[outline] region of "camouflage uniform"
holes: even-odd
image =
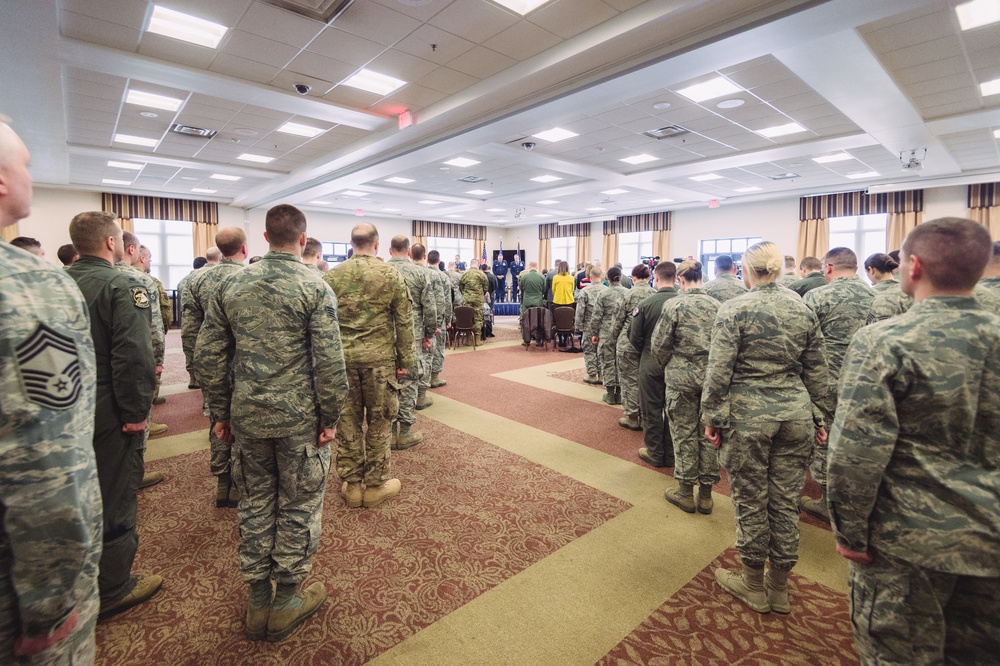
[[[390,479],[389,467],[391,423],[397,414],[399,385],[395,369],[406,369],[408,374],[415,374],[417,362],[414,351],[412,311],[406,284],[398,271],[372,256],[356,254],[326,274],[323,279],[333,288],[341,305],[341,328],[349,385],[349,391],[337,432],[337,470],[340,477],[350,483],[364,482],[367,486],[376,487]],[[367,432],[362,430],[367,420]]]
[[[776,284],[766,283],[755,286],[749,293],[721,304],[714,324],[702,401],[702,422],[722,429],[720,461],[729,474],[737,527],[737,549],[745,565],[759,570],[769,558],[773,570],[790,571],[798,559],[799,521],[799,498],[806,479],[806,468],[815,440],[815,431],[826,423],[827,370],[822,335],[816,315],[800,302],[788,298]]]
[[[666,392],[663,366],[652,353],[650,345],[653,331],[660,319],[664,304],[678,295],[677,289],[672,284],[667,287],[661,287],[640,303],[630,325],[628,336],[631,345],[640,351],[638,384],[642,418],[642,427],[646,452],[653,464],[674,465],[674,449],[665,408]]]
[[[195,340],[194,347],[205,319],[205,315],[223,279],[244,268],[243,263],[224,258],[219,264],[194,276],[187,286],[188,290],[182,322],[182,335]],[[217,476],[231,474],[232,448],[230,444],[219,439],[214,432],[215,421],[213,419],[209,431],[210,453],[210,470],[212,475]],[[207,381],[195,375],[200,385],[204,386]],[[207,408],[207,393],[204,401]]]
[[[786,287],[790,287],[791,283],[796,282],[799,278],[798,274],[793,271],[784,273],[776,279],[776,283],[780,285]]]
[[[867,566],[851,565],[851,606],[855,641],[863,663],[976,664],[996,663],[1000,647],[1000,480],[1000,317],[978,310],[975,300],[958,296],[936,296],[917,303],[906,313],[863,329],[854,337],[844,363],[839,405],[831,432],[829,459],[829,504],[836,541],[849,550],[871,553],[874,562]]]
[[[463,293],[460,284],[461,278],[464,273],[456,270],[446,272],[451,283],[454,297],[455,308],[463,304]]]
[[[596,298],[593,307],[593,312],[589,320],[585,338],[599,337],[597,355],[601,378],[606,388],[620,387],[616,359],[617,336],[612,335],[614,318],[620,303],[628,291],[618,283],[612,284]]]
[[[588,331],[596,303],[600,295],[608,288],[599,282],[582,289],[577,298],[574,327],[579,331]],[[582,339],[582,346],[586,371],[588,376],[597,378],[601,375],[597,355],[597,349],[591,340],[591,336],[584,335]]]
[[[198,336],[195,354],[196,372],[207,395],[213,421],[228,421],[235,439],[231,476],[240,496],[238,511],[241,537],[239,552],[241,574],[247,584],[272,578],[282,585],[302,582],[311,569],[311,559],[319,545],[323,501],[331,455],[329,447],[316,445],[319,430],[336,427],[348,386],[337,320],[337,299],[328,287],[292,253],[269,251],[258,263],[234,272],[219,283]]]
[[[707,295],[711,296],[721,303],[731,299],[745,294],[748,290],[743,281],[734,275],[730,274],[723,274],[704,284],[703,288]]]
[[[101,492],[103,517],[103,550],[100,561],[98,580],[102,605],[116,602],[131,592],[136,581],[130,574],[138,544],[137,521],[137,492],[144,473],[144,433],[128,434],[122,432],[123,424],[145,422],[150,411],[155,384],[156,365],[152,347],[152,320],[152,301],[139,271],[117,269],[100,257],[82,256],[67,271],[79,287],[88,306],[91,332],[96,354],[96,399],[93,443]]]
[[[844,356],[854,334],[865,325],[875,297],[875,292],[865,284],[859,276],[853,275],[846,277],[838,277],[825,286],[811,290],[804,295],[804,302],[817,316],[823,333],[828,371],[828,400],[830,415],[835,411],[839,377]],[[826,486],[827,443],[816,445],[810,469],[814,480],[821,486]]]
[[[399,397],[399,407],[395,419],[410,426],[416,422],[415,409],[418,393],[430,387],[430,349],[426,354],[422,349],[422,339],[434,339],[438,318],[436,307],[437,290],[425,268],[414,264],[407,258],[391,258],[386,263],[399,271],[406,285],[410,295],[414,344],[417,372],[414,376],[408,376],[401,381],[402,386]]]
[[[973,293],[980,308],[985,310],[994,314],[1000,315],[1000,288],[994,285],[1000,283],[1000,278],[988,278],[979,281]]]
[[[185,358],[186,369],[189,375],[191,383],[195,381],[193,366],[194,351],[197,335],[193,337],[185,336],[183,331],[184,307],[190,297],[189,292],[189,283],[204,270],[212,265],[206,265],[200,269],[196,269],[189,273],[178,282],[176,294],[180,302],[182,315],[182,347]]]
[[[680,482],[692,485],[713,485],[720,480],[718,450],[705,438],[700,419],[702,389],[704,385],[712,329],[720,304],[700,288],[691,288],[665,303],[659,320],[652,334],[650,348],[657,361],[665,367],[666,403],[670,432],[673,441],[675,465],[674,478]]]
[[[446,273],[440,270],[435,266],[426,266],[427,270],[430,272],[435,295],[435,307],[438,317],[438,328],[440,332],[435,337],[434,346],[430,352],[429,371],[434,374],[442,373],[444,364],[444,350],[447,343],[447,327],[452,321],[454,314],[453,310],[454,306],[451,284]]]
[[[638,378],[639,374],[640,350],[636,350],[628,338],[631,323],[640,302],[655,292],[645,280],[626,292],[618,306],[612,326],[611,334],[616,341],[616,358],[624,412],[624,418],[637,421],[640,407]]]
[[[172,321],[172,314],[170,301],[162,282],[155,277],[151,275],[150,276],[155,285],[157,294],[161,319],[165,335],[170,328]]]
[[[485,296],[489,291],[489,281],[486,274],[473,265],[462,276],[459,283],[462,293],[464,305],[474,308],[474,318],[475,334],[477,338],[481,335],[483,323],[483,308],[485,301]]]
[[[12,665],[14,642],[18,637],[45,638],[74,618],[77,626],[65,637],[39,653],[37,663],[95,663],[94,631],[99,605],[97,582],[102,530],[101,500],[93,444],[96,373],[94,348],[87,309],[79,290],[65,272],[5,243],[0,243],[0,418],[0,504],[3,508],[3,525],[0,537],[0,662]]]
[[[153,313],[151,325],[151,338],[154,357],[157,366],[163,366],[165,350],[165,332],[160,314],[159,293],[153,278],[144,272],[123,261],[115,264],[115,268],[130,275],[134,274],[135,278],[145,287],[149,301],[149,306]]]
[[[867,325],[905,313],[913,303],[912,298],[902,292],[899,281],[893,278],[881,281],[873,285],[874,298],[868,313],[866,323]]]

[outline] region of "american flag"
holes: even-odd
[[[481,258],[481,263],[487,263],[488,256],[487,255],[486,244],[484,241]]]

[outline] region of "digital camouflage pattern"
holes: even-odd
[[[207,268],[211,268],[211,265],[206,265],[200,269],[196,269],[189,273],[178,282],[176,293],[176,297],[180,300],[182,316],[182,349],[185,356],[186,369],[190,377],[194,379],[194,350],[196,342],[196,334],[193,338],[184,334],[183,324],[184,314],[184,308],[189,298],[189,285],[192,279],[199,275]]]
[[[956,296],[937,296],[916,303],[907,313],[863,329],[854,337],[845,361],[838,408],[831,432],[829,458],[829,505],[837,542],[854,551],[883,553],[928,570],[955,574],[1000,578],[1000,475],[995,471],[1000,449],[1000,317],[978,309],[975,300]]]
[[[474,309],[474,322],[476,334],[479,337],[483,324],[483,308],[489,288],[489,281],[486,274],[473,265],[462,274],[459,283],[463,298],[463,304]]]
[[[429,387],[431,349],[425,353],[422,349],[422,338],[434,339],[438,320],[436,305],[438,291],[426,269],[404,258],[391,258],[386,264],[397,269],[403,277],[410,295],[413,321],[414,352],[417,363],[416,376],[404,378],[399,399],[399,409],[396,418],[403,423],[412,424],[416,422],[415,409],[419,388]]]
[[[151,338],[155,363],[158,367],[163,365],[165,349],[165,332],[160,314],[159,297],[158,290],[151,276],[122,261],[115,264],[115,268],[131,276],[139,282],[145,289],[146,296],[148,300],[148,308],[152,311],[151,322]],[[141,295],[136,294],[136,298],[141,299]]]
[[[988,280],[997,280],[997,278],[980,280],[975,289],[973,295],[981,308],[994,314],[1000,315],[1000,290],[995,283]]]
[[[616,359],[625,418],[638,419],[640,402],[638,379],[639,375],[640,350],[636,350],[628,338],[631,323],[640,303],[655,292],[645,280],[626,291],[616,311],[611,332],[616,340]]]
[[[669,416],[669,426],[674,448],[675,479],[690,484],[715,484],[720,480],[718,450],[706,440],[700,420],[701,395],[706,373],[712,328],[720,303],[700,288],[691,288],[665,303],[650,340],[650,351],[663,367],[666,390],[666,410]]]
[[[435,338],[435,343],[430,352],[429,366],[432,373],[439,373],[443,370],[444,362],[444,350],[447,340],[447,325],[451,323],[454,316],[454,304],[451,284],[447,274],[435,266],[427,265],[427,269],[431,275],[432,281],[435,286],[435,308],[438,315],[438,327],[440,331]]]
[[[893,278],[873,284],[874,298],[870,307],[866,321],[867,325],[893,317],[904,313],[911,307],[913,302],[912,298],[902,292],[899,281]]]
[[[703,288],[708,295],[720,302],[724,302],[731,299],[745,294],[748,290],[743,281],[734,275],[730,274],[723,274],[708,282],[704,283]]]
[[[347,389],[344,355],[338,323],[337,297],[315,272],[309,271],[293,253],[270,251],[259,261],[222,279],[207,311],[195,350],[195,367],[207,397],[213,421],[230,421],[232,430],[238,439],[269,439],[307,435],[315,437],[318,430],[335,427]]]
[[[21,663],[13,657],[13,643],[19,636],[46,637],[75,612],[78,623],[68,636],[39,654],[32,663],[95,663],[94,631],[99,605],[97,578],[102,545],[101,498],[93,446],[96,377],[95,356],[88,311],[79,289],[66,272],[6,243],[0,243],[0,476],[0,505],[4,514],[0,540],[0,663]]]
[[[619,306],[627,291],[619,282],[611,285],[595,299],[593,312],[590,318],[585,335],[586,338],[599,337],[597,352],[600,374],[605,387],[619,387],[616,355],[617,339],[612,333],[615,316]]]
[[[151,275],[151,278],[155,284],[157,289],[158,299],[160,314],[163,325],[164,333],[169,330],[172,322],[172,312],[169,297],[161,281]]]
[[[576,306],[574,328],[578,331],[584,331],[588,330],[595,309],[595,305],[602,292],[609,288],[599,282],[591,284],[580,291],[576,298]],[[584,335],[581,342],[584,355],[585,368],[588,376],[596,377],[600,375],[600,367],[597,355],[597,349],[591,340],[591,336]]]

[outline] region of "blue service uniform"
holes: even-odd
[[[508,269],[508,262],[502,259],[502,255],[498,255],[498,259],[493,262],[492,267],[493,274],[495,275],[497,282],[494,301],[496,303],[504,302],[506,293],[506,277]]]
[[[518,275],[525,270],[525,262],[518,257],[513,261],[508,263],[508,269],[512,277],[512,301],[517,302],[519,298],[518,285]]]

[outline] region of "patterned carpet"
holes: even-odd
[[[651,615],[598,663],[602,666],[695,664],[720,666],[738,664],[752,665],[811,666],[820,662],[826,666],[857,664],[858,660],[849,632],[844,631],[850,624],[847,598],[843,595],[793,573],[789,581],[792,613],[786,616],[774,613],[762,615],[752,611],[720,588],[713,577],[716,567],[737,568],[739,559],[734,549],[728,549]]]
[[[341,503],[336,475],[331,473],[323,520],[324,530],[312,577],[325,583],[331,597],[314,620],[304,625],[293,638],[277,644],[247,642],[242,633],[247,591],[238,574],[236,552],[238,540],[235,511],[214,508],[214,479],[209,476],[207,450],[149,463],[149,469],[166,472],[168,480],[140,494],[140,547],[135,570],[160,573],[165,576],[164,588],[153,601],[101,624],[98,629],[99,663],[117,666],[132,664],[361,664],[629,508],[627,503],[439,423],[420,417],[418,426],[427,439],[424,444],[393,456],[394,472],[403,482],[402,496],[374,510],[349,510]]]

